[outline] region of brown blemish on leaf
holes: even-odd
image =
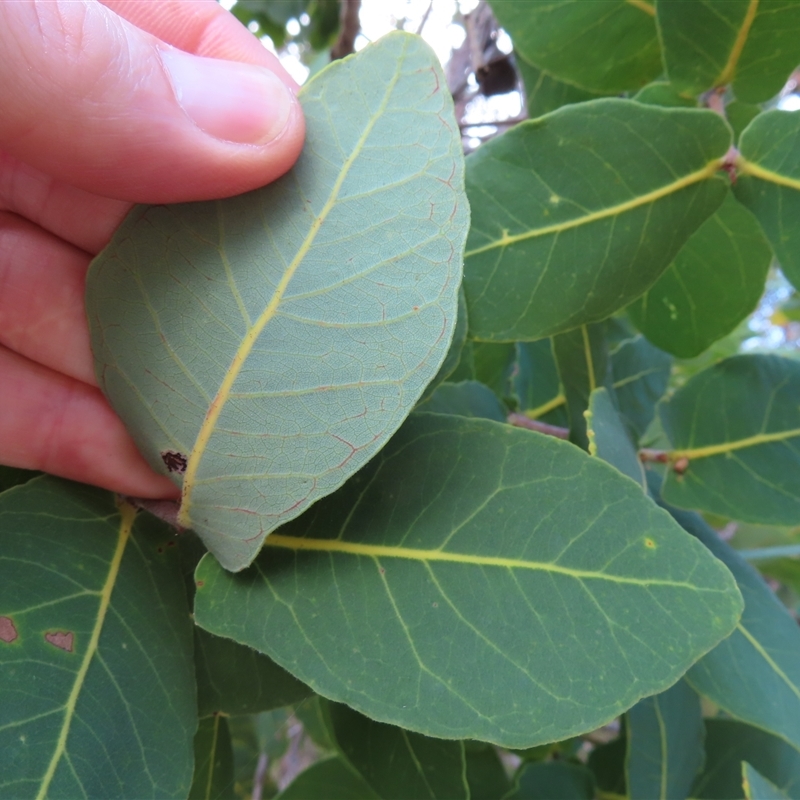
[[[44,637],[46,641],[54,646],[67,652],[73,652],[74,633],[70,632],[54,631],[56,632],[45,633]]]
[[[0,641],[7,643],[11,643],[18,638],[18,633],[13,621],[10,617],[0,616]]]
[[[184,474],[186,472],[188,461],[186,455],[174,450],[166,450],[161,452],[161,457],[168,470],[172,473]]]
[[[196,585],[199,589],[200,588],[204,586],[204,581],[200,580],[196,581]]]

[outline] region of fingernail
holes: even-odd
[[[161,54],[162,61],[171,79],[177,100],[186,113],[200,129],[214,137],[230,142],[261,145],[275,139],[286,127],[295,99],[289,88],[273,73],[265,68],[247,64],[191,55],[176,49],[162,49]]]

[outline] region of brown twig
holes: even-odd
[[[569,436],[569,430],[565,428],[552,425],[536,420],[530,418],[523,414],[515,413],[510,413],[507,418],[507,422],[514,426],[528,429],[564,440],[568,440]]]
[[[337,60],[351,54],[355,51],[355,41],[360,31],[360,21],[359,17],[360,5],[360,0],[340,0],[340,33],[330,52],[331,60]]]

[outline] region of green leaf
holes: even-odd
[[[800,796],[800,752],[777,737],[738,721],[725,719],[706,719],[706,761],[704,770],[695,783],[692,796],[704,800],[731,800],[745,797],[742,782],[742,762],[746,761],[790,798],[797,800]]]
[[[418,406],[419,411],[444,414],[452,414],[468,417],[478,417],[490,419],[500,422],[506,422],[507,413],[495,394],[487,387],[478,381],[465,381],[456,384],[450,383],[443,383],[426,402]]]
[[[610,351],[610,355],[614,394],[620,412],[637,440],[641,438],[653,419],[657,403],[666,391],[670,376],[672,361],[670,356],[652,345],[641,334],[626,340]]]
[[[736,196],[758,219],[788,280],[796,287],[800,287],[800,226],[796,223],[800,215],[800,112],[773,110],[761,114],[754,119],[741,135],[739,144],[740,156],[736,164],[739,176],[734,188]]]
[[[35,471],[16,468],[3,465],[0,465],[0,493],[15,486],[23,484],[43,473]]]
[[[763,111],[758,105],[735,100],[728,103],[725,107],[725,116],[734,133],[734,142],[737,144],[742,133],[753,120],[757,116]]]
[[[600,387],[591,393],[586,414],[587,433],[589,442],[589,453],[602,459],[645,488],[644,471],[635,448],[615,406],[614,401],[606,388]]]
[[[578,328],[553,338],[553,350],[565,398],[569,418],[570,440],[584,449],[588,449],[589,443],[585,413],[589,406],[590,395],[598,387],[609,384],[610,378],[607,347],[604,326],[600,324]]]
[[[561,440],[489,421],[431,414],[413,415],[387,446],[339,492],[267,540],[265,551],[249,571],[233,577],[206,556],[197,570],[196,622],[210,631],[244,642],[267,654],[322,695],[347,704],[370,717],[433,736],[479,739],[519,748],[556,740],[602,725],[643,696],[664,689],[734,627],[742,605],[733,581],[723,566],[614,469]]]
[[[751,765],[746,762],[742,762],[743,782],[743,787],[746,800],[788,800],[788,795],[781,791],[771,782],[759,774]]]
[[[219,715],[200,720],[194,743],[195,768],[193,782],[188,796],[189,800],[231,800],[235,797],[234,788],[234,765],[232,744],[227,719]]]
[[[598,745],[589,753],[587,765],[593,773],[600,797],[611,795],[627,796],[625,767],[626,753],[626,735],[622,735],[608,743]]]
[[[673,449],[670,456],[673,461],[688,459],[688,467],[681,473],[669,469],[662,490],[663,500],[678,507],[700,509],[734,519],[765,524],[797,524],[800,516],[800,362],[769,355],[741,355],[727,359],[695,375],[670,398],[665,399],[659,406],[660,421]]]
[[[772,257],[772,251],[757,220],[730,194],[719,209],[693,234],[655,285],[627,310],[631,319],[655,346],[682,358],[692,358],[731,331],[754,310],[762,294]]]
[[[543,339],[535,342],[521,342],[516,344],[516,357],[511,380],[511,393],[520,411],[531,418],[561,427],[568,427],[569,423],[566,406],[566,400],[560,381],[558,370],[553,352],[551,339]]]
[[[526,61],[552,74],[556,78],[591,92],[617,93],[642,86],[655,78],[662,70],[659,45],[654,21],[655,7],[645,0],[596,0],[588,3],[581,0],[528,0],[522,3],[515,0],[491,0],[490,4],[499,22],[513,39],[515,49]]]
[[[0,529],[4,546],[0,560],[0,742],[0,794],[5,797],[91,797],[96,798],[185,797],[192,781],[192,739],[197,725],[190,620],[173,533],[151,516],[136,517],[134,508],[124,503],[118,510],[110,493],[44,476],[0,495]]]
[[[262,712],[298,702],[311,694],[311,689],[300,682],[264,655],[230,640],[215,636],[199,628],[195,628],[195,657],[199,712],[201,717],[218,712],[231,715]]]
[[[466,251],[464,283],[472,338],[490,341],[533,340],[604,319],[646,291],[664,271],[691,234],[718,208],[727,193],[724,180],[715,175],[731,142],[731,132],[719,115],[705,110],[663,108],[620,99],[603,99],[565,107],[542,118],[522,123],[479,148],[467,161],[467,193],[474,213]]]
[[[289,786],[276,796],[275,800],[330,800],[334,797],[338,800],[379,800],[379,797],[369,786],[342,758],[334,757],[316,762],[299,774]]]
[[[516,790],[508,796],[508,800],[592,800],[595,796],[593,775],[590,770],[580,765],[566,762],[551,761],[526,764],[521,768],[516,784]]]
[[[697,108],[697,102],[694,98],[681,95],[673,84],[663,81],[657,81],[644,87],[635,95],[633,99],[641,103],[660,106]]]
[[[683,679],[666,691],[642,700],[627,713],[627,784],[630,800],[675,800],[688,797],[697,774],[703,765],[704,757],[703,743],[705,734],[699,697]]]
[[[706,0],[690,4],[668,0],[656,0],[657,19],[666,67],[671,81],[683,91],[695,94],[731,83],[738,99],[753,103],[766,101],[779,92],[800,60],[798,37],[800,33],[800,7],[792,0]]]
[[[558,80],[544,70],[539,69],[516,53],[516,64],[523,81],[528,114],[529,118],[535,118],[555,110],[565,105],[582,102],[598,98],[598,94],[581,89],[570,84]]]
[[[339,748],[352,767],[360,774],[377,795],[386,800],[430,799],[453,800],[470,797],[466,779],[466,766],[464,742],[435,739],[371,720],[341,704],[331,704],[329,712],[333,730]]]
[[[694,665],[687,673],[687,679],[696,690],[733,716],[776,734],[800,749],[800,631],[796,622],[772,592],[757,571],[751,566],[726,543],[696,514],[669,509],[681,526],[697,537],[732,573],[744,598],[745,606],[741,619],[733,633]]]
[[[459,365],[466,342],[466,335],[468,327],[466,301],[463,289],[459,289],[458,302],[457,320],[449,350],[438,372],[425,389],[419,402],[424,402],[442,382],[447,380]]]
[[[444,77],[434,53],[419,37],[397,32],[348,59],[332,63],[299,92],[308,133],[304,152],[290,174],[255,192],[221,201],[135,209],[89,271],[87,299],[97,371],[102,387],[151,465],[183,486],[178,523],[195,530],[226,568],[239,570],[251,561],[268,533],[338,487],[374,455],[400,425],[444,360],[455,324],[462,248],[468,224],[468,207],[462,191],[462,147]]]
[[[484,743],[465,741],[466,759],[466,776],[469,789],[470,800],[501,800],[511,789],[511,784],[496,748]]]

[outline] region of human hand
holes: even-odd
[[[138,497],[167,498],[180,494],[170,480],[151,471],[98,388],[93,372],[83,297],[86,270],[92,257],[106,244],[133,202],[166,203],[230,196],[264,185],[290,169],[302,147],[304,125],[293,82],[274,57],[238,21],[213,0],[102,0],[8,0],[0,3],[0,463],[45,471]]]

